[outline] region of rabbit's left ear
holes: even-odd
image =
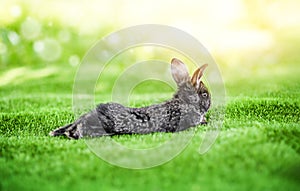
[[[178,59],[177,58],[173,58],[171,61],[171,72],[174,79],[177,84],[181,84],[182,83],[190,80],[189,74],[187,69],[184,63]]]
[[[204,70],[205,70],[208,65],[209,64],[205,64],[203,65],[195,71],[192,77],[191,82],[196,89],[199,89],[200,86],[201,78],[203,75]]]

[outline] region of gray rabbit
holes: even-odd
[[[64,135],[70,138],[77,139],[84,137],[94,137],[107,135],[130,134],[144,134],[156,132],[174,132],[181,131],[200,124],[206,124],[205,115],[209,108],[211,103],[211,98],[207,88],[201,80],[201,78],[205,69],[208,65],[206,64],[197,69],[191,79],[184,63],[178,59],[173,58],[171,62],[171,73],[178,87],[178,89],[171,100],[162,103],[141,108],[129,108],[116,103],[111,103],[99,104],[95,109],[88,113],[83,115],[75,122],[59,128],[50,132],[50,136],[57,136]]]

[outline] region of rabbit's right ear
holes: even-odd
[[[201,81],[201,77],[203,76],[203,73],[206,68],[208,65],[209,64],[205,64],[203,65],[195,71],[192,77],[191,82],[196,89],[199,89]]]
[[[184,63],[178,59],[177,58],[173,58],[171,61],[171,71],[173,78],[177,84],[181,84],[185,82],[190,80],[189,74],[187,69]]]

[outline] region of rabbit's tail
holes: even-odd
[[[67,136],[67,137],[75,139],[79,139],[81,136],[77,127],[78,123],[74,122],[74,123],[69,124],[61,127],[54,130],[49,133],[50,136]]]

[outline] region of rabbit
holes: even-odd
[[[211,103],[211,96],[207,88],[201,80],[204,71],[208,64],[203,65],[195,71],[191,79],[184,63],[176,58],[171,59],[171,74],[177,85],[178,89],[173,98],[162,103],[140,108],[129,108],[117,103],[108,103],[100,104],[94,109],[88,113],[83,115],[73,123],[67,125],[54,130],[50,132],[50,136],[58,136],[63,135],[73,139],[78,139],[84,137],[113,136],[111,135],[130,134],[145,134],[157,132],[177,132],[202,124],[206,124],[205,115],[210,107]]]

